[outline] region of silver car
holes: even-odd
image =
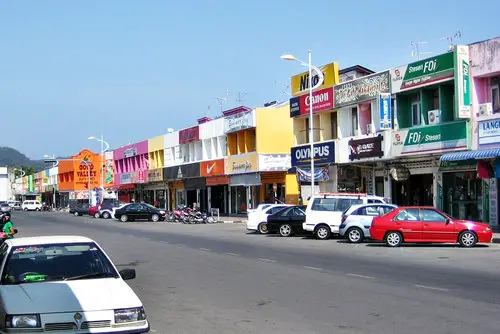
[[[366,238],[370,238],[370,228],[374,217],[384,215],[397,207],[398,205],[381,203],[374,203],[370,204],[356,204],[349,207],[343,214],[341,224],[339,228],[339,234],[343,237],[347,238],[348,241],[352,243],[361,243]]]

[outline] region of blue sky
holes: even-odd
[[[197,118],[208,115],[213,117],[221,113],[216,97],[225,97],[230,90],[225,109],[242,104],[251,107],[259,106],[268,101],[289,99],[283,92],[292,76],[305,70],[298,63],[281,61],[278,56],[286,52],[306,60],[308,48],[313,50],[313,61],[317,66],[337,60],[341,68],[359,64],[375,70],[383,70],[412,61],[410,41],[427,41],[421,50],[437,54],[445,52],[448,42],[442,38],[459,30],[463,35],[456,43],[466,44],[500,35],[499,15],[500,3],[496,1],[426,0],[411,2],[389,0],[385,1],[280,0],[230,1],[114,0],[56,1],[0,0],[0,107],[2,130],[0,146],[11,146],[34,158],[40,158],[45,154],[67,155],[77,153],[83,146],[98,151],[99,143],[87,141],[88,136],[102,133],[112,148],[164,134],[169,127],[178,129],[195,124]],[[244,92],[242,103],[236,101],[237,92]],[[307,20],[308,7],[313,11],[312,21]]]

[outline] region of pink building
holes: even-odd
[[[115,167],[114,184],[118,186],[133,184],[143,183],[147,182],[148,158],[148,141],[146,140],[119,148],[114,151],[114,163]]]

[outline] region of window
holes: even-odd
[[[357,107],[355,107],[351,109],[351,132],[353,136],[356,136],[358,131],[358,116]]]
[[[382,209],[384,210],[384,214],[386,214],[395,209],[394,207],[388,206],[383,206]]]
[[[379,206],[368,206],[364,208],[362,212],[362,215],[373,216],[377,216],[381,215],[382,212],[383,214],[383,211],[379,210],[382,208]]]
[[[439,104],[439,90],[436,88],[437,89],[433,90],[433,110],[438,110],[440,109]]]
[[[422,219],[422,221],[427,222],[432,222],[445,223],[447,220],[447,218],[441,214],[434,210],[428,209],[421,209],[420,211],[420,215]]]
[[[294,208],[293,211],[293,215],[298,216],[305,216],[305,214],[302,210],[298,208]]]
[[[285,209],[280,212],[279,211],[279,216],[289,216],[293,215],[293,208],[287,208]]]
[[[364,200],[355,198],[316,198],[313,203],[311,210],[318,211],[332,211],[343,212],[347,210],[351,205],[358,204],[362,204]]]
[[[305,121],[305,133],[306,143],[309,143],[310,141],[310,134],[309,131],[310,133],[309,125],[310,127],[309,123],[310,124],[309,118],[306,118]]]
[[[1,279],[2,284],[14,284],[44,281],[73,280],[82,279],[95,279],[109,277],[118,278],[118,274],[108,259],[95,243],[82,243],[72,244],[60,244],[40,245],[25,247],[13,247],[6,262],[5,267]]]
[[[269,211],[265,212],[268,214],[272,214],[276,213],[280,211],[285,207],[283,206],[275,206],[277,207],[273,207],[267,210]]]
[[[331,130],[332,138],[330,139],[337,139],[338,135],[337,130],[338,130],[337,113],[338,112],[333,112],[330,114],[331,120]]]
[[[406,210],[402,210],[395,218],[396,221],[419,221],[419,210],[417,209],[404,209]]]
[[[381,200],[375,199],[368,199],[367,203],[383,203]]]
[[[421,121],[420,104],[419,102],[415,102],[411,104],[412,120],[412,124],[413,126],[417,126],[421,125]]]
[[[500,90],[499,85],[492,85],[491,89],[492,103],[492,108],[493,112],[499,112],[500,110]]]

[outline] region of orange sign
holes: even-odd
[[[86,149],[84,149],[78,154],[73,156],[69,159],[61,160],[59,166],[59,190],[66,190],[75,191],[82,190],[88,190],[89,184],[90,182],[90,189],[100,186],[101,156]]]
[[[205,177],[209,176],[224,175],[224,159],[218,159],[220,160],[205,161],[201,162],[200,165],[200,175]]]

